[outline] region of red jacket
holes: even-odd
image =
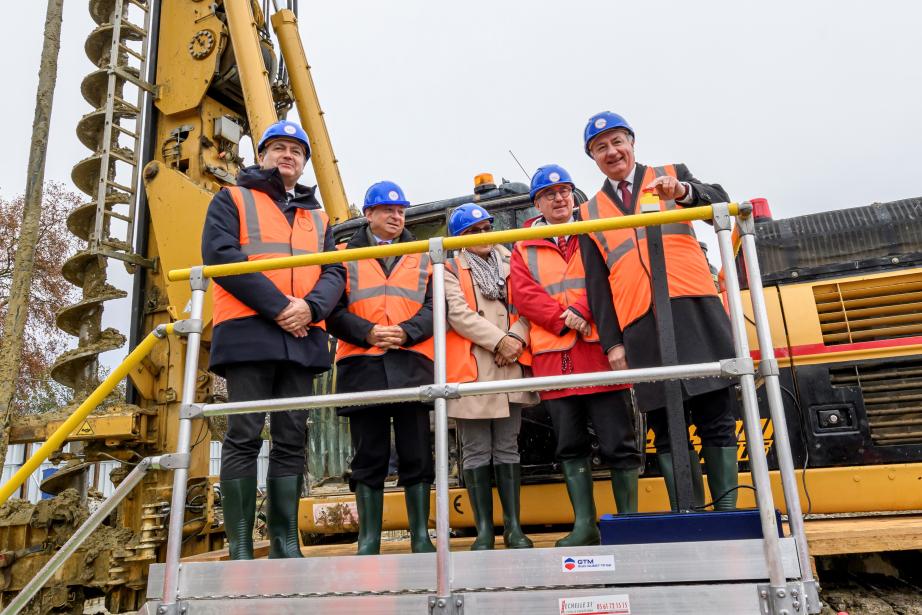
[[[524,260],[518,250],[513,250],[510,266],[510,281],[513,295],[516,299],[516,306],[521,316],[549,331],[558,331],[562,334],[566,332],[562,319],[563,309],[533,278]],[[543,353],[533,357],[532,369],[535,376],[550,376],[574,373],[584,373],[611,370],[607,358],[598,342],[588,343],[580,336],[574,346],[567,351]],[[612,385],[547,391],[539,393],[543,400],[629,388],[629,385]],[[572,307],[584,318],[591,321],[592,317],[587,299]],[[579,247],[578,237],[574,235],[568,238],[565,257],[569,258]],[[555,239],[524,240],[523,245],[549,241],[559,251]],[[526,221],[525,226],[531,226],[538,218]]]

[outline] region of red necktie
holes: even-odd
[[[560,235],[557,239],[558,246],[562,254],[566,257],[568,238]]]
[[[630,209],[632,205],[632,194],[629,187],[630,183],[625,180],[620,180],[618,187],[620,191],[623,204],[625,209]]]

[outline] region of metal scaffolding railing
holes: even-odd
[[[604,219],[404,243],[247,262],[169,271],[170,281],[190,280],[192,291],[191,318],[182,326],[187,343],[177,452],[149,461],[145,466],[174,470],[171,511],[183,511],[186,495],[192,421],[209,416],[296,409],[323,408],[412,401],[433,401],[435,414],[436,514],[436,595],[430,599],[431,613],[456,613],[461,602],[452,595],[452,559],[449,549],[449,520],[447,399],[503,392],[547,390],[572,387],[710,377],[738,378],[742,390],[743,416],[763,538],[763,549],[769,583],[759,594],[765,613],[819,612],[818,590],[810,564],[778,376],[755,248],[754,229],[749,203],[731,203]],[[707,363],[489,382],[446,383],[446,310],[444,280],[445,250],[624,228],[646,227],[694,220],[712,221],[717,234],[726,283],[735,354],[734,358]],[[194,398],[201,335],[203,302],[209,278],[262,271],[426,252],[431,256],[435,347],[433,385],[359,393],[341,393],[294,398],[214,404],[196,404]],[[758,373],[765,378],[770,416],[775,426],[775,443],[792,537],[796,545],[800,577],[790,584],[785,573],[756,395],[755,372],[746,333],[743,307],[730,236],[733,216],[738,217],[761,358]],[[172,514],[170,520],[159,614],[180,613],[179,583],[183,514]],[[27,590],[35,593],[53,571],[41,573],[20,595],[28,602]],[[61,565],[68,554],[62,554],[56,564]],[[128,493],[119,487],[118,499]]]

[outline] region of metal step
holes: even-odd
[[[761,613],[759,585],[767,583],[768,574],[762,540],[717,541],[451,553],[453,600],[461,599],[464,613],[601,613],[659,614],[664,613]],[[299,559],[210,562],[183,562],[179,572],[178,599],[187,614],[260,612],[287,613],[427,613],[436,589],[436,554],[403,554],[399,555],[318,557]],[[561,600],[584,597],[625,596],[630,610],[564,610]],[[784,571],[796,590],[800,572],[792,538],[781,539]],[[147,613],[154,613],[162,591],[164,565],[156,564],[149,572]]]
[[[454,595],[455,609],[447,612],[469,615],[489,614],[570,615],[590,614],[595,615],[761,615],[763,611],[758,596],[759,586],[751,583],[655,587],[643,586],[608,588],[473,592]],[[351,596],[300,598],[274,598],[253,597],[229,600],[225,599],[180,602],[183,615],[251,615],[255,613],[271,613],[275,615],[302,615],[306,613],[321,613],[325,615],[424,615],[432,613],[429,595],[411,595]],[[149,602],[139,611],[139,615],[159,615],[159,602]]]

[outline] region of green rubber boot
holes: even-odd
[[[298,521],[298,509],[303,481],[303,475],[294,475],[277,478],[267,478],[267,526],[270,543],[269,559],[290,558],[303,558],[300,548]]]
[[[663,476],[666,486],[671,508],[674,512],[678,510],[678,506],[676,501],[674,471],[672,454],[671,453],[662,453],[657,455],[661,473]],[[700,459],[694,449],[690,449],[689,452],[691,471],[694,503],[692,504],[700,509],[704,504],[704,487]]]
[[[228,544],[229,556],[231,560],[253,560],[253,532],[255,517],[257,478],[241,478],[237,479],[220,480],[221,498],[224,521],[225,532]]]
[[[495,537],[493,523],[493,504],[490,465],[488,465],[468,470],[463,470],[463,476],[473,511],[477,536],[470,549],[474,551],[495,549]]]
[[[405,487],[405,497],[411,540],[411,549],[413,553],[426,553],[435,552],[436,550],[429,537],[428,530],[428,519],[430,507],[430,483],[418,483]]]
[[[738,496],[738,472],[737,447],[703,447],[702,452],[705,462],[705,467],[707,471],[709,488],[715,511],[727,511],[736,509]]]
[[[511,549],[533,548],[533,543],[523,532],[520,523],[520,500],[521,468],[520,464],[499,464],[494,466],[497,488],[503,510],[504,531],[503,536],[505,547]]]
[[[563,460],[562,467],[570,500],[574,511],[574,525],[572,531],[566,536],[555,543],[556,547],[568,547],[594,545],[600,544],[600,533],[597,525],[596,512],[593,495],[593,482],[589,458]]]
[[[635,513],[638,511],[638,490],[639,468],[624,470],[611,469],[611,479],[614,498],[618,514]]]
[[[356,502],[359,518],[359,530],[357,555],[376,555],[380,553],[381,534],[383,518],[383,489],[375,489],[363,483],[356,483],[355,494]]]

